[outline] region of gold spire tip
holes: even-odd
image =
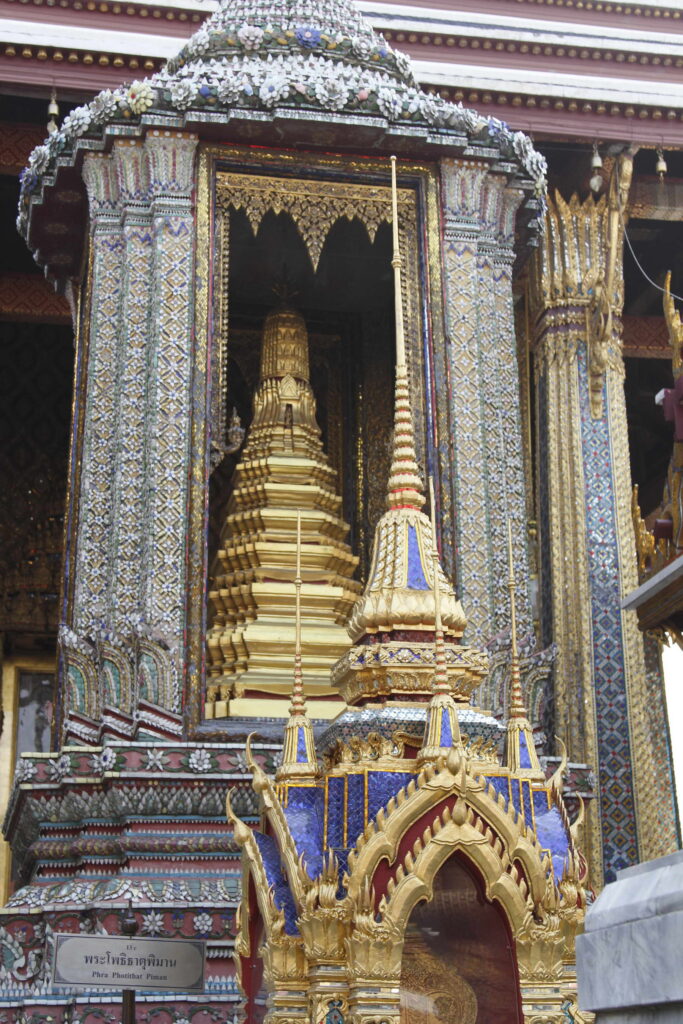
[[[521,684],[517,639],[515,592],[516,588],[513,557],[511,520],[507,518],[508,561],[509,571],[508,586],[510,597],[511,643],[511,673],[510,704],[509,715],[515,718],[526,717]]]

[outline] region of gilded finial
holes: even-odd
[[[513,558],[511,522],[508,518],[507,524],[508,544],[508,587],[510,595],[511,643],[511,676],[509,718],[526,718],[526,711],[524,705],[521,684],[516,627],[516,612],[515,595],[516,587]]]
[[[289,718],[285,724],[282,762],[276,773],[276,781],[292,781],[317,775],[318,771],[312,724],[306,713],[302,665],[301,624],[301,510],[296,511],[296,563],[294,584],[295,590],[295,646],[293,680],[289,711]]]
[[[432,532],[432,565],[435,611],[435,666],[434,693],[450,693],[447,670],[445,651],[445,644],[441,612],[441,592],[439,576],[440,568],[437,541],[435,496],[432,476],[429,476],[429,488],[431,512],[430,516]]]
[[[388,508],[410,507],[420,509],[425,503],[415,452],[413,422],[407,373],[403,317],[402,260],[400,249],[398,217],[398,200],[396,176],[396,156],[391,156],[392,189],[392,214],[394,291],[396,350],[396,372],[394,430],[392,461],[388,486]]]

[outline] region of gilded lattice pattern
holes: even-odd
[[[309,181],[225,172],[219,177],[218,196],[220,202],[244,210],[255,235],[265,214],[271,211],[276,214],[288,212],[298,227],[314,268],[317,269],[321,253],[330,229],[340,218],[357,219],[365,226],[371,241],[374,241],[379,224],[391,220],[390,191],[388,187],[340,182],[329,182],[315,186]],[[403,223],[411,214],[413,193],[402,188],[399,192],[399,217]]]

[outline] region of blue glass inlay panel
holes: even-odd
[[[297,746],[297,763],[304,763],[308,760],[307,755],[305,735],[305,731],[303,726],[298,727]]]
[[[516,779],[511,779],[510,782],[512,799],[513,805],[519,813],[521,810],[520,781]]]
[[[450,718],[447,708],[441,708],[441,722],[440,745],[442,747],[452,747],[453,739]]]
[[[413,777],[412,773],[406,772],[387,772],[377,771],[368,773],[368,817],[371,821],[380,809],[386,806],[390,798],[406,785]]]
[[[359,835],[364,831],[365,823],[365,778],[363,774],[349,774],[347,778],[347,841],[346,845],[350,847],[354,846]]]
[[[592,418],[589,397],[590,387],[585,348],[581,345],[577,352],[581,406],[581,431],[585,489],[585,511],[588,569],[590,584],[595,705],[595,719],[597,727],[599,784],[605,881],[613,881],[617,871],[637,862],[639,858],[636,823],[622,624],[619,548],[611,432],[621,429],[621,423],[609,422],[610,407],[603,389],[606,415],[599,419]]]
[[[522,781],[522,787],[523,803],[525,822],[529,828],[533,827],[532,801],[531,790],[531,784],[527,781]]]
[[[344,841],[343,831],[344,809],[344,777],[329,777],[328,783],[327,826],[327,845],[332,848],[342,847]]]
[[[269,885],[273,887],[274,893],[274,901],[277,908],[283,910],[285,918],[285,933],[291,935],[299,934],[297,924],[297,914],[295,902],[290,890],[286,875],[281,863],[279,851],[273,838],[255,830],[254,837],[260,852]]]
[[[525,732],[519,732],[519,743],[520,767],[525,768],[531,768],[531,760],[526,737]]]
[[[408,526],[408,553],[407,576],[407,586],[412,589],[421,590],[426,590],[430,588],[425,577],[416,530],[414,526]]]
[[[546,791],[537,791],[533,793],[534,811],[537,818],[547,812],[549,808],[549,800]]]
[[[539,815],[539,808],[536,809],[536,833],[542,847],[550,851],[556,879],[559,881],[563,873],[569,847],[569,838],[565,829],[564,823],[557,807],[553,806]]]
[[[497,794],[501,794],[505,797],[506,805],[509,800],[509,783],[507,777],[495,776],[487,776],[487,780],[493,787]]]
[[[298,852],[304,854],[306,868],[310,878],[315,878],[320,873],[322,866],[324,823],[324,794],[322,788],[310,786],[289,786],[287,803],[284,812]]]

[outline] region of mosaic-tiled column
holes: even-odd
[[[670,852],[676,848],[676,823],[669,754],[658,741],[666,732],[663,689],[647,683],[643,641],[633,612],[621,611],[621,599],[637,585],[636,555],[630,511],[631,484],[623,379],[620,313],[623,299],[621,227],[615,231],[615,197],[565,202],[558,194],[549,205],[544,242],[534,262],[531,287],[534,315],[539,477],[539,523],[542,569],[542,639],[558,643],[554,685],[556,733],[566,742],[572,760],[585,761],[597,769],[600,797],[588,811],[582,846],[588,856],[594,886],[614,878],[615,871],[632,863]]]
[[[529,572],[519,386],[511,284],[515,214],[523,193],[509,185],[504,174],[496,174],[474,160],[446,160],[442,162],[447,349],[450,413],[453,430],[453,463],[459,592],[468,620],[467,641],[477,645],[509,627],[509,601],[506,585],[506,519],[511,521],[518,583],[520,632],[528,632],[532,623],[527,583]],[[490,696],[483,692],[479,700],[488,706]]]
[[[85,379],[87,401],[82,440],[82,470],[77,508],[77,547],[69,618],[60,635],[66,677],[67,738],[94,739],[101,720],[119,735],[130,735],[140,719],[147,728],[161,727],[164,733],[180,731],[180,681],[184,652],[186,511],[190,444],[191,342],[194,236],[192,198],[195,137],[157,130],[142,140],[117,140],[110,155],[87,156],[83,167],[92,213],[92,267],[84,288],[91,312],[85,327],[89,341]]]
[[[120,332],[121,349],[118,364],[115,420],[118,428],[111,539],[109,556],[112,574],[109,621],[116,635],[127,636],[141,615],[141,585],[144,575],[141,565],[145,520],[143,495],[144,453],[146,426],[146,395],[149,384],[147,368],[150,327],[150,305],[152,242],[148,163],[142,140],[131,140],[115,144],[113,158],[118,177],[124,247],[121,283],[122,294]]]

